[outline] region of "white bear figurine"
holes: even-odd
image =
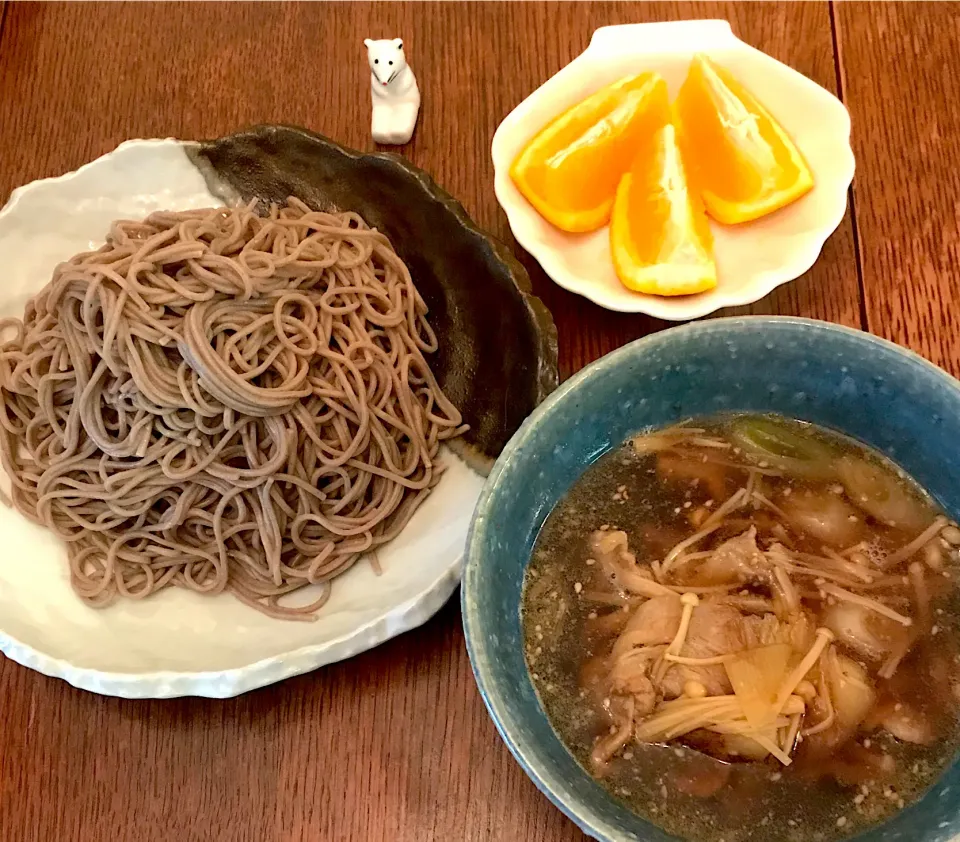
[[[365,39],[371,73],[372,111],[372,136],[377,143],[396,145],[406,144],[411,139],[418,116],[420,104],[420,93],[415,77],[405,58],[402,39],[387,39],[377,40]]]

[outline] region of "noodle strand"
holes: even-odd
[[[23,319],[0,320],[7,339],[0,343],[0,457],[11,479],[11,504],[66,542],[73,588],[89,605],[101,607],[120,597],[139,600],[173,585],[209,595],[225,592],[273,617],[311,619],[330,597],[330,581],[400,532],[441,476],[440,444],[466,431],[460,414],[441,390],[425,357],[439,346],[409,272],[386,238],[353,213],[322,213],[293,198],[259,216],[254,202],[244,207],[154,213],[143,222],[116,221],[102,247],[57,266],[52,281],[27,304]],[[281,604],[282,598],[308,585],[320,586],[310,605]]]

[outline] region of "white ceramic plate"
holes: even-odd
[[[13,660],[87,690],[124,697],[231,696],[352,656],[423,623],[443,605],[459,582],[466,532],[484,480],[447,450],[448,471],[399,537],[377,553],[384,572],[378,577],[364,560],[335,581],[331,598],[314,623],[273,620],[227,596],[207,597],[173,588],[141,602],[125,600],[101,610],[86,607],[71,590],[64,547],[53,535],[0,505],[0,650]],[[0,265],[4,268],[0,293],[0,317],[22,316],[27,299],[49,281],[54,265],[76,253],[100,245],[114,218],[140,218],[157,209],[185,209],[219,205],[177,140],[135,140],[70,174],[18,188],[0,214]],[[1,471],[4,490],[9,489],[9,478]]]
[[[750,304],[807,271],[817,259],[823,244],[843,219],[854,168],[848,111],[835,96],[796,71],[737,39],[726,21],[687,21],[606,27],[596,31],[587,50],[530,95],[503,120],[494,137],[492,147],[497,198],[506,213],[514,236],[557,284],[611,310],[646,313],[669,321],[702,317],[722,307]],[[771,216],[743,226],[723,226],[713,223],[719,285],[712,291],[692,296],[665,298],[629,291],[617,280],[610,256],[607,228],[584,235],[567,234],[552,226],[524,199],[509,177],[509,166],[530,139],[553,118],[616,78],[649,70],[659,72],[666,80],[672,98],[679,91],[694,53],[705,52],[740,78],[786,129],[808,161],[817,185],[803,198]]]

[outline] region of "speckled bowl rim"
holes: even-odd
[[[508,711],[503,690],[489,675],[491,667],[486,641],[479,637],[480,612],[471,596],[480,565],[478,547],[487,527],[478,527],[478,523],[491,521],[486,517],[497,492],[501,476],[540,425],[545,424],[571,393],[578,391],[582,385],[616,367],[626,358],[681,339],[719,333],[732,333],[743,327],[753,328],[786,325],[808,329],[812,332],[835,333],[898,357],[904,365],[935,376],[945,388],[960,394],[960,382],[942,369],[910,350],[864,331],[825,321],[798,317],[748,316],[720,318],[673,327],[636,340],[611,352],[584,368],[561,385],[527,418],[505,447],[484,485],[468,531],[461,591],[461,612],[466,646],[472,670],[482,698],[499,734],[523,770],[541,792],[585,833],[599,842],[636,842],[637,836],[627,833],[582,804],[566,802],[555,793],[563,787],[549,770],[540,767],[527,751],[527,740],[517,738],[518,724]]]

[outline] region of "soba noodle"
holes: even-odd
[[[438,344],[408,270],[385,238],[354,213],[320,213],[292,198],[260,218],[254,206],[154,213],[142,222],[116,221],[103,247],[57,266],[52,281],[27,304],[23,320],[3,319],[0,328],[15,334],[0,345],[0,454],[12,483],[12,502],[27,517],[49,528],[67,543],[72,586],[89,605],[104,606],[119,596],[139,599],[173,585],[206,594],[226,592],[274,617],[310,619],[329,597],[331,581],[367,552],[397,536],[440,477],[439,445],[464,431],[460,414],[442,392],[425,358]],[[322,585],[309,605],[282,604],[280,598],[309,584]]]

